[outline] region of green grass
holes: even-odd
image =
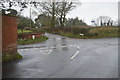
[[[59,29],[55,30],[51,30],[53,31],[51,33],[50,30],[49,28],[46,30],[45,31],[50,33],[56,34],[69,37],[72,38],[79,38],[83,39],[94,38],[98,38],[113,37],[120,37],[120,31],[119,33],[120,29],[119,27],[111,26],[106,26],[108,27],[104,26],[106,27],[101,26],[103,27],[96,27],[82,28],[76,27],[78,28],[73,27],[72,31],[69,30],[69,28],[64,30],[63,28],[63,30]],[[84,35],[85,36],[81,36],[78,34],[83,33]]]
[[[2,56],[2,62],[9,62],[20,59],[23,57],[18,53],[9,53],[11,52],[7,53],[6,55]]]
[[[34,39],[30,39],[26,40],[18,41],[18,44],[22,45],[35,43],[42,42],[48,39],[49,38],[45,36],[43,37]]]
[[[24,33],[29,33],[34,31],[28,30],[23,30],[23,34]],[[20,34],[22,33],[21,30],[22,29],[18,29],[17,33]]]
[[[119,28],[117,27],[101,27],[97,28],[94,28],[89,31],[90,34],[95,33],[99,35],[95,37],[97,37],[101,38],[102,37],[116,37],[120,36],[120,34],[117,32],[119,32]]]
[[[64,32],[60,31],[59,33],[60,35],[72,38],[80,38],[85,39],[89,37],[86,36],[81,36],[78,34],[76,35],[72,33]]]

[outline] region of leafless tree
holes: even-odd
[[[110,26],[111,25],[112,27],[111,23],[112,25],[112,21],[110,17],[106,16],[101,16],[97,18],[97,20],[100,24],[100,26]]]
[[[55,27],[55,23],[56,17],[58,19],[61,27],[63,27],[65,24],[66,16],[74,7],[75,9],[75,3],[73,2],[68,2],[64,0],[65,1],[61,1],[57,0],[58,1],[46,2],[48,1],[40,3],[40,7],[41,6],[43,11],[42,12],[47,15],[51,16],[51,28],[54,27]]]
[[[70,2],[64,1],[62,2],[61,3],[60,1],[59,6],[57,10],[57,13],[56,13],[59,19],[60,25],[62,27],[66,26],[65,25],[66,16],[71,10],[75,8],[75,6],[76,6],[74,2]]]

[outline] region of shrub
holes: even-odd
[[[79,34],[80,32],[80,28],[76,27],[72,27],[72,30],[73,34]]]
[[[14,53],[8,52],[6,55],[2,56],[2,62],[9,62],[20,59],[23,57],[18,53]]]
[[[97,34],[97,36],[102,37],[113,37],[118,36],[118,27],[97,27],[99,28],[94,28],[89,31],[90,34]]]
[[[88,37],[94,37],[98,36],[98,33],[93,33],[89,32]]]

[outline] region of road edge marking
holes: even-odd
[[[75,51],[77,52],[69,59],[73,59],[78,55],[79,51]]]

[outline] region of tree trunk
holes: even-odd
[[[102,19],[100,25],[103,26]]]
[[[66,16],[64,12],[63,19],[63,28],[65,25],[65,16]]]
[[[55,27],[55,2],[52,2],[52,15],[51,26],[51,30],[52,32],[52,28]]]
[[[62,18],[60,16],[59,21],[60,21],[60,25],[62,28]]]

